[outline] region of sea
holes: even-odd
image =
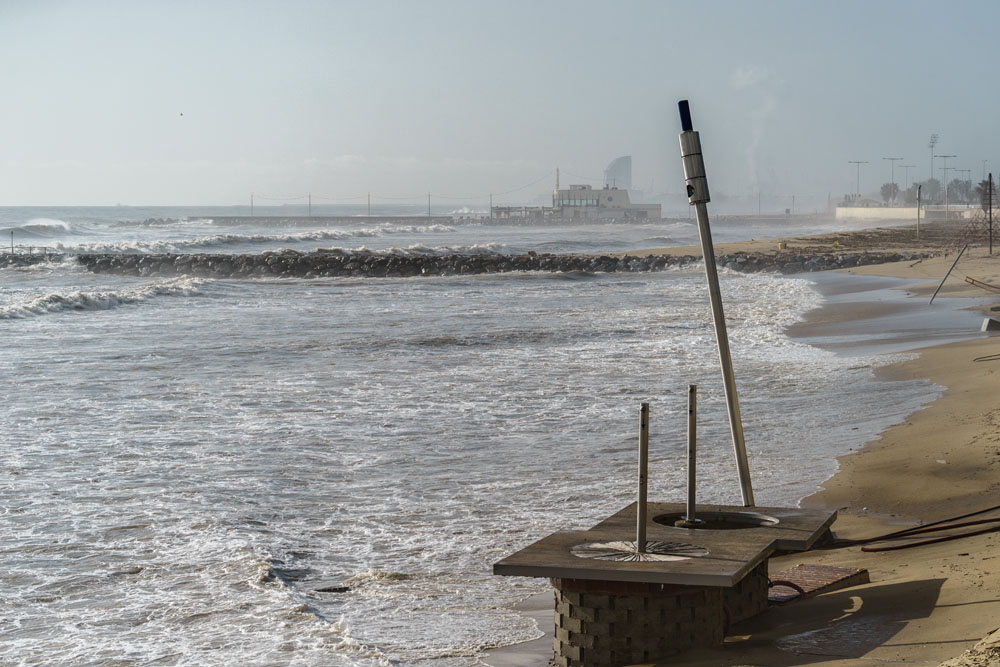
[[[0,663],[7,665],[252,665],[461,667],[488,664],[490,649],[539,637],[537,625],[512,607],[549,586],[544,580],[492,576],[491,564],[553,531],[586,528],[635,500],[639,405],[651,403],[649,498],[660,502],[685,499],[686,387],[698,385],[699,501],[740,503],[703,265],[651,273],[528,273],[409,278],[233,279],[131,277],[88,273],[71,258],[74,252],[259,252],[332,248],[388,253],[601,253],[698,243],[692,218],[632,224],[498,225],[459,210],[452,221],[374,221],[350,206],[325,211],[345,218],[276,227],[216,224],[215,217],[247,213],[230,207],[127,207],[0,208],[0,246],[9,239],[15,252],[63,252],[63,261],[0,271]],[[941,388],[927,381],[886,381],[875,372],[909,353],[857,343],[838,349],[788,335],[785,329],[826,300],[818,277],[723,272],[721,281],[757,505],[794,506],[837,470],[835,460],[940,395]],[[827,219],[713,219],[715,242],[824,232],[864,225]],[[880,283],[879,299],[905,299],[905,291]],[[297,214],[258,208],[256,215]],[[379,214],[415,213],[402,207]]]

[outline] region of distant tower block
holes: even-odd
[[[631,156],[623,156],[615,159],[609,164],[604,173],[606,187],[615,187],[628,190],[632,188],[632,160]]]

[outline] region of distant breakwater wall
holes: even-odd
[[[700,262],[701,257],[664,255],[636,256],[538,254],[534,253],[515,255],[493,254],[474,255],[454,254],[441,255],[316,252],[303,253],[286,250],[253,254],[78,254],[76,260],[92,272],[154,277],[185,275],[214,278],[245,278],[268,277],[303,278],[334,277],[395,277],[461,275],[523,271],[575,272],[648,272]],[[802,255],[789,252],[776,254],[744,253],[720,256],[716,261],[720,267],[747,273],[767,272],[785,274],[838,269],[862,265],[914,260],[930,257],[934,253],[908,253],[884,252]],[[0,254],[0,266],[27,266],[66,259],[62,255],[36,256]]]

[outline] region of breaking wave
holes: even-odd
[[[500,243],[488,243],[460,246],[444,246],[430,247],[418,244],[402,248],[393,247],[378,251],[379,254],[414,255],[490,255],[504,253],[507,248],[506,244]]]
[[[13,234],[16,241],[23,242],[25,237],[40,239],[45,239],[70,235],[79,232],[73,226],[63,220],[44,218],[34,218],[20,225],[0,228],[0,238],[8,238]]]
[[[0,319],[18,319],[67,311],[87,311],[110,310],[121,306],[139,303],[161,296],[189,296],[198,293],[199,287],[209,281],[183,276],[153,283],[130,289],[88,292],[78,291],[66,294],[52,293],[16,302],[0,308]]]
[[[451,232],[455,229],[444,225],[430,225],[428,226],[382,226],[371,228],[348,230],[321,230],[289,234],[220,234],[187,239],[169,240],[138,240],[114,242],[93,242],[74,245],[54,244],[58,250],[71,253],[120,253],[145,254],[181,253],[216,247],[222,247],[244,245],[281,245],[361,238],[379,237],[386,235],[407,233],[411,234]]]

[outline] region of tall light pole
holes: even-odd
[[[904,192],[908,191],[908,168],[913,168],[917,165],[900,165],[905,170],[904,175]]]
[[[945,218],[947,219],[948,192],[947,183],[947,172],[948,170],[946,161],[947,159],[957,157],[956,155],[934,155],[933,157],[941,158],[945,161],[945,165],[943,168],[944,194],[945,214]]]
[[[881,159],[885,160],[890,161],[891,173],[890,183],[895,186],[894,175],[894,165],[895,161],[899,161],[905,159],[901,157],[884,157]],[[895,199],[895,197],[892,198]]]
[[[971,185],[971,169],[955,169],[956,172],[965,174],[965,179],[964,179],[967,184],[968,189],[967,196],[970,195],[972,190]]]
[[[849,164],[853,164],[857,165],[857,172],[856,195],[858,197],[860,197],[860,166],[863,164],[868,164],[868,161],[848,161]]]
[[[931,152],[930,173],[929,179],[933,179],[933,170],[934,150],[935,146],[938,141],[938,134],[932,133],[930,136],[930,138],[928,146]]]

